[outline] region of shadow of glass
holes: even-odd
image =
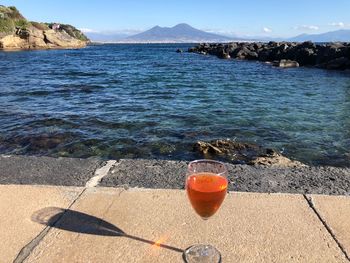
[[[116,236],[125,237],[152,245],[171,250],[176,252],[183,253],[185,250],[164,244],[128,234],[116,226],[100,218],[80,212],[72,210],[55,207],[48,207],[37,211],[32,215],[31,220],[36,223],[72,232],[94,235],[109,236]]]

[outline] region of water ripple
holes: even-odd
[[[179,54],[174,51],[178,48],[186,49],[190,45],[101,45],[79,50],[59,50],[28,52],[0,52],[0,67],[2,75],[0,79],[0,153],[35,154],[78,157],[99,156],[103,158],[150,158],[191,159],[199,157],[191,151],[194,141],[228,138],[257,143],[267,147],[275,147],[291,157],[310,164],[325,165],[350,166],[350,72],[338,72],[307,68],[283,69],[273,68],[262,63],[246,61],[220,60],[214,57],[185,53]]]

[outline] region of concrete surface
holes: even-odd
[[[124,160],[104,162],[92,159],[81,159],[15,156],[0,156],[0,262],[182,262],[182,251],[190,245],[203,241],[204,224],[190,207],[184,191],[170,188],[183,189],[187,162],[177,161],[141,160]],[[209,220],[209,241],[220,249],[224,262],[350,262],[350,196],[321,196],[316,193],[350,195],[350,174],[348,168],[320,167],[310,167],[290,169],[229,165],[230,191],[309,193],[313,195],[252,193],[229,193],[220,212]],[[41,186],[39,184],[68,185],[86,187]],[[161,190],[143,188],[169,188]],[[18,185],[27,183],[36,185]]]
[[[103,162],[99,160],[95,159],[60,158],[24,156],[8,156],[0,155],[0,184],[29,184],[52,185],[77,186],[85,186],[86,182],[93,176],[95,171]]]
[[[182,262],[182,250],[193,244],[203,241],[203,227],[205,222],[198,218],[190,206],[184,191],[178,190],[146,190],[103,188],[88,188],[84,193],[52,228],[32,252],[25,262]],[[227,197],[221,210],[209,221],[209,241],[221,251],[224,262],[347,262],[345,255],[302,195],[242,193],[231,193]],[[62,214],[62,209],[44,207],[32,216],[32,220],[38,224],[50,224],[55,213]],[[350,233],[344,233],[349,237]]]
[[[278,168],[259,167],[244,165],[232,165],[228,164],[230,181],[229,190],[234,191],[278,193],[322,194],[333,195],[350,195],[350,168],[322,167]],[[106,162],[101,160],[91,159],[60,158],[19,156],[0,156],[0,184],[30,184],[76,186],[85,186],[95,175],[96,170],[104,166]],[[108,161],[116,163],[111,169],[96,179],[98,185],[109,187],[138,187],[158,189],[183,189],[187,162],[183,161],[151,160],[140,159],[136,160],[128,159],[124,159],[117,161]]]
[[[45,225],[41,225],[34,222],[31,219],[32,214],[39,209],[49,206],[56,206],[66,208],[75,200],[82,189],[74,187],[53,187],[31,186],[0,185],[0,237],[1,241],[0,246],[0,262],[12,262],[17,256],[21,249],[33,240],[40,232],[44,230]]]
[[[228,190],[250,192],[289,193],[312,194],[343,195],[350,195],[350,168],[322,167],[279,168],[259,167],[244,165],[228,165],[230,183]],[[109,171],[108,175],[103,178],[100,184],[101,186],[114,187],[123,186],[153,188],[180,189],[184,189],[184,184],[187,162],[181,161],[145,160],[138,160],[122,159]]]
[[[311,200],[315,208],[319,214],[322,219],[329,228],[332,233],[336,238],[342,248],[350,259],[350,198],[345,197],[341,196],[331,196],[333,197],[325,196],[318,195],[316,196],[310,196]]]

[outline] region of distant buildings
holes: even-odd
[[[53,24],[52,24],[51,28],[54,30],[59,30],[60,28],[60,24],[55,23]]]

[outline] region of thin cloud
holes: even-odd
[[[302,26],[297,26],[293,29],[302,30],[319,30],[319,27],[315,25],[300,25]]]
[[[80,31],[84,33],[96,33],[99,32],[93,29],[87,28],[79,28]]]
[[[147,29],[136,29],[130,28],[132,29],[124,29],[113,31],[116,33],[125,34],[129,35],[136,34],[140,33],[146,30]]]
[[[132,35],[140,33],[146,30],[144,29],[128,29],[110,30],[96,30],[88,28],[80,28],[78,29],[84,33],[97,33],[103,35],[112,35],[116,34],[123,35]]]
[[[238,34],[237,33],[236,31],[228,30],[217,29],[207,28],[202,28],[204,29],[199,29],[206,32],[211,33],[226,35],[230,35],[234,36]]]
[[[345,24],[342,22],[334,22],[329,24],[331,26],[338,27],[342,27],[340,28],[345,27]]]
[[[267,27],[263,27],[263,30],[262,28],[263,32],[267,33],[271,33],[272,31],[273,30]]]

